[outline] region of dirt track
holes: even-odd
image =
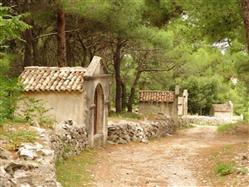
[[[197,126],[193,128],[180,131],[178,134],[159,139],[152,141],[147,144],[138,143],[134,143],[123,145],[107,146],[105,149],[98,151],[99,158],[96,165],[91,170],[93,176],[94,186],[118,187],[123,186],[179,186],[183,187],[190,186],[198,186],[198,177],[195,176],[194,165],[198,164],[196,158],[200,157],[200,150],[204,148],[212,148],[226,144],[234,144],[245,140],[243,139],[233,138],[229,138],[229,142],[226,137],[217,136],[216,127],[212,126]]]

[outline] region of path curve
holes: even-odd
[[[215,126],[196,126],[196,127],[180,131],[175,135],[166,137],[151,141],[147,144],[137,143],[132,143],[124,145],[109,145],[105,148],[98,151],[99,158],[91,170],[94,182],[94,186],[108,187],[135,186],[181,186],[179,187],[188,186],[197,186],[197,181],[194,170],[195,160],[197,158],[201,156],[199,152],[203,148],[218,146],[230,143],[231,144],[243,141],[237,138],[227,140],[226,137],[222,137],[217,135]]]

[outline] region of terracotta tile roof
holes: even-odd
[[[212,105],[214,113],[215,112],[231,112],[232,111],[232,107],[227,103],[223,103],[225,104],[214,104]]]
[[[86,69],[87,68],[77,67],[49,67],[29,66],[31,67],[26,67],[20,76],[20,81],[24,86],[24,91],[28,92],[29,91],[79,91],[83,91],[84,73],[85,75]]]
[[[174,102],[175,98],[175,94],[174,91],[159,91],[147,90],[143,90],[139,92],[140,96],[139,98],[140,102]]]

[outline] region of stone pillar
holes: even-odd
[[[183,92],[183,115],[187,115],[188,113],[188,91],[185,89]]]
[[[181,86],[177,85],[175,87],[175,95],[174,108],[175,112],[174,110],[175,115],[172,115],[177,118],[179,115],[179,109],[178,105],[179,107],[179,102],[181,99],[179,97],[180,91],[180,87]]]

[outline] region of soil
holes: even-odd
[[[196,126],[193,128],[182,130],[173,136],[169,136],[151,141],[147,144],[139,143],[132,143],[124,145],[109,145],[104,148],[97,151],[97,163],[91,167],[90,171],[92,174],[93,186],[119,187],[124,186],[178,186],[182,187],[191,186],[217,186],[210,179],[209,173],[201,172],[201,170],[212,170],[209,157],[211,155],[216,151],[221,149],[227,145],[237,145],[241,143],[248,143],[249,141],[248,136],[227,136],[218,134],[215,126]],[[247,186],[247,184],[241,183],[243,184],[238,186]],[[226,183],[219,183],[221,186]]]

